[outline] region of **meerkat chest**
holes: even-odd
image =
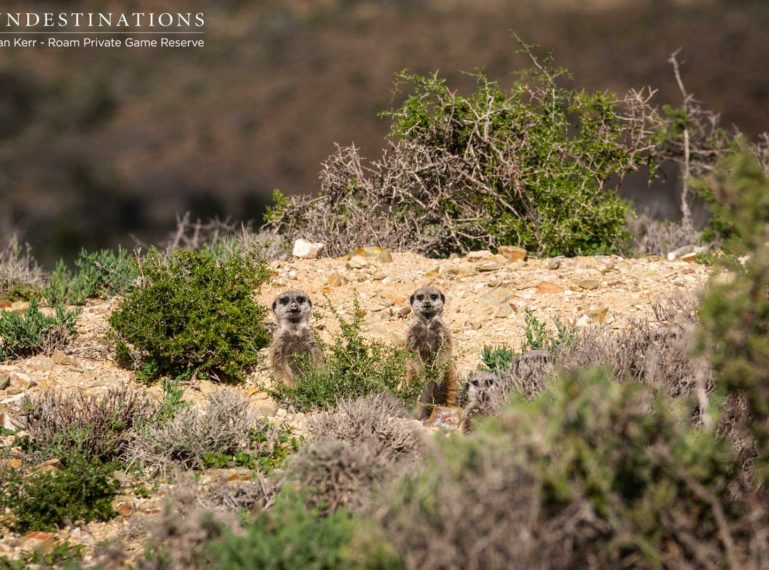
[[[428,363],[432,362],[437,354],[447,343],[447,332],[441,323],[420,323],[414,326],[410,332],[409,339],[409,345],[412,350],[418,353],[423,362]]]
[[[308,352],[315,343],[314,337],[309,329],[305,328],[299,329],[286,329],[279,335],[282,351],[287,354],[292,354]]]

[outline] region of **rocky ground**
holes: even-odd
[[[548,324],[557,318],[577,326],[599,325],[619,329],[634,320],[653,319],[652,303],[702,288],[709,274],[708,268],[700,264],[656,258],[628,259],[616,256],[540,259],[520,259],[522,253],[510,247],[503,255],[477,251],[463,258],[435,260],[408,253],[392,253],[368,247],[347,258],[297,259],[272,263],[274,279],[258,293],[259,300],[268,306],[276,294],[286,289],[305,289],[314,301],[316,325],[324,339],[329,342],[340,328],[331,308],[350,319],[356,298],[365,312],[365,331],[371,337],[402,344],[410,319],[408,299],[413,290],[430,282],[443,290],[447,298],[445,318],[454,333],[458,368],[463,375],[476,368],[483,345],[520,346],[526,309]],[[17,407],[22,397],[46,390],[83,391],[95,394],[122,383],[135,381],[133,373],[119,368],[113,360],[107,318],[118,300],[90,302],[79,317],[77,335],[66,350],[0,365],[0,415],[5,428],[20,428]],[[162,491],[151,498],[119,497],[114,504],[121,516],[108,523],[95,523],[65,530],[57,534],[35,533],[22,537],[6,533],[0,540],[0,556],[18,556],[22,551],[64,540],[85,544],[87,549],[135,524],[137,518],[159,513]],[[302,418],[278,407],[262,389],[269,383],[269,371],[263,366],[254,371],[245,385],[238,387],[257,410],[289,422],[301,430]],[[185,388],[187,400],[199,402],[222,386],[209,382],[197,382]],[[160,385],[143,387],[152,397],[160,397]],[[13,305],[3,310],[21,310],[24,305]],[[240,477],[239,473],[220,473],[226,477]]]

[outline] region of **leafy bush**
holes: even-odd
[[[724,392],[744,397],[748,425],[756,440],[758,455],[756,459],[756,472],[761,481],[769,481],[769,372],[769,251],[766,244],[769,240],[769,178],[751,153],[744,151],[721,160],[714,174],[707,182],[716,204],[715,216],[728,231],[723,234],[730,237],[727,247],[736,254],[749,254],[743,265],[726,262],[729,273],[720,275],[710,283],[703,300],[698,344],[700,352],[709,356],[716,374],[718,384]]]
[[[23,247],[14,239],[12,239],[0,249],[0,298],[7,298],[14,299],[18,298],[30,300],[39,294],[39,289],[43,281],[43,272],[32,255],[29,246]]]
[[[13,515],[13,527],[20,532],[31,530],[52,530],[58,526],[77,521],[108,520],[115,515],[110,503],[119,489],[118,482],[111,477],[115,467],[96,460],[90,460],[80,455],[74,455],[67,458],[62,468],[53,472],[35,472],[27,474],[8,468],[3,470],[2,486],[0,490],[0,506],[10,509]]]
[[[208,377],[224,380],[241,380],[248,369],[258,362],[258,350],[269,343],[269,335],[264,323],[265,309],[253,300],[254,290],[268,279],[269,273],[265,263],[236,257],[219,263],[204,251],[175,250],[167,259],[157,251],[150,252],[141,264],[142,284],[127,294],[120,307],[110,317],[110,323],[120,343],[128,343],[138,351],[146,373],[150,376],[165,375],[195,377]]]
[[[347,322],[337,314],[341,327],[341,334],[336,337],[323,367],[313,367],[309,362],[305,362],[302,376],[297,381],[294,387],[279,385],[273,391],[273,395],[279,400],[301,411],[330,408],[344,400],[351,400],[376,392],[390,392],[410,404],[414,404],[423,388],[422,382],[416,381],[406,384],[406,366],[408,355],[406,351],[380,342],[366,340],[361,333],[364,314],[356,300],[352,322]]]
[[[44,568],[62,568],[66,570],[74,570],[81,567],[83,545],[71,545],[67,543],[57,544],[50,552],[34,551],[25,553],[18,559],[12,560],[6,557],[0,557],[0,569],[5,570],[25,570],[31,567]]]
[[[375,528],[364,519],[353,517],[341,510],[322,519],[318,511],[307,508],[302,497],[298,493],[284,492],[278,498],[274,506],[245,525],[242,535],[227,530],[222,538],[212,543],[210,549],[213,560],[213,567],[237,569],[255,568],[274,569],[305,568],[319,570],[330,570],[338,568],[365,569],[397,569],[403,566],[390,545],[384,541]]]
[[[500,346],[492,347],[485,345],[483,346],[481,354],[481,359],[484,366],[488,369],[493,371],[498,370],[504,370],[510,368],[514,362],[515,354],[508,346]]]
[[[642,385],[616,382],[612,374],[600,370],[566,376],[533,401],[520,400],[503,412],[501,418],[488,420],[469,437],[438,440],[422,471],[408,474],[396,482],[375,510],[388,538],[396,545],[408,568],[483,567],[702,567],[739,566],[735,538],[748,529],[746,501],[739,491],[727,495],[727,489],[739,467],[728,445],[707,431],[689,427],[687,407],[673,403],[663,394],[654,395]]]
[[[109,250],[102,250],[98,252],[89,252],[82,250],[75,262],[76,272],[69,270],[63,261],[59,261],[44,290],[44,295],[50,304],[63,304],[82,305],[87,299],[95,297],[106,298],[129,291],[133,286],[139,276],[136,261],[125,249],[119,247],[116,253]]]
[[[403,72],[398,78],[399,84],[407,83],[412,89],[400,108],[384,114],[391,119],[391,143],[379,161],[365,166],[355,147],[338,149],[323,166],[320,196],[285,199],[280,196],[266,218],[271,226],[290,238],[303,237],[325,242],[328,255],[341,255],[359,245],[360,235],[367,235],[374,244],[436,256],[513,244],[542,255],[572,255],[616,251],[627,238],[626,217],[630,207],[616,194],[621,177],[647,162],[646,153],[651,146],[647,122],[649,111],[646,95],[634,92],[623,98],[607,92],[587,92],[564,86],[565,71],[552,67],[549,59],[540,60],[526,48],[534,64],[506,91],[478,71],[476,89],[467,96],[457,95],[438,74],[423,76]]]
[[[548,327],[545,323],[539,320],[533,312],[528,307],[525,311],[524,341],[521,348],[521,352],[525,352],[531,350],[547,350],[551,351],[560,346],[568,345],[573,338],[575,331],[573,327],[570,327],[563,323],[557,318],[554,320],[552,328]]]
[[[161,423],[149,424],[142,429],[131,444],[128,451],[129,458],[151,472],[166,473],[175,466],[185,469],[198,469],[217,467],[243,466],[268,471],[280,464],[289,452],[293,451],[297,444],[285,430],[278,429],[265,419],[254,417],[247,407],[249,402],[234,392],[228,390],[215,393],[209,398],[205,409],[186,407],[180,408],[174,416]]]
[[[51,353],[56,349],[64,346],[75,331],[78,312],[69,310],[57,305],[54,316],[48,316],[39,310],[37,300],[32,300],[26,312],[22,315],[15,312],[0,311],[0,361],[12,358],[24,358],[39,353]]]
[[[29,441],[27,452],[40,460],[69,457],[74,454],[106,462],[122,458],[136,428],[150,421],[155,415],[155,408],[142,393],[125,386],[111,389],[101,396],[92,396],[81,392],[68,396],[54,392],[46,392],[38,396],[26,399],[23,404]]]

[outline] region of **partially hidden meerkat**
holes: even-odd
[[[467,403],[464,409],[464,431],[471,431],[473,418],[480,416],[488,416],[496,413],[500,402],[505,396],[507,391],[500,378],[494,371],[478,370],[470,375],[467,380]]]
[[[419,400],[421,406],[420,413],[421,419],[425,419],[435,405],[456,406],[458,397],[458,382],[453,359],[453,344],[451,334],[442,317],[445,301],[445,297],[441,291],[434,287],[425,287],[416,290],[410,297],[410,305],[415,318],[408,331],[407,345],[413,356],[409,363],[407,381],[409,382],[426,373],[428,380],[424,390]]]
[[[324,359],[316,338],[310,326],[309,320],[312,312],[312,303],[309,297],[304,291],[290,290],[279,294],[273,302],[272,309],[277,321],[277,326],[270,349],[270,362],[272,372],[277,382],[293,388],[296,378],[301,375],[303,366],[309,365],[316,366],[322,366]]]

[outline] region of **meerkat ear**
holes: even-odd
[[[410,305],[413,305],[415,296],[413,293],[410,297]]]
[[[277,303],[277,299],[275,300],[274,300],[272,304],[272,308],[273,312],[275,312]]]
[[[439,291],[442,303],[446,304],[445,303],[445,296],[442,291]]]

